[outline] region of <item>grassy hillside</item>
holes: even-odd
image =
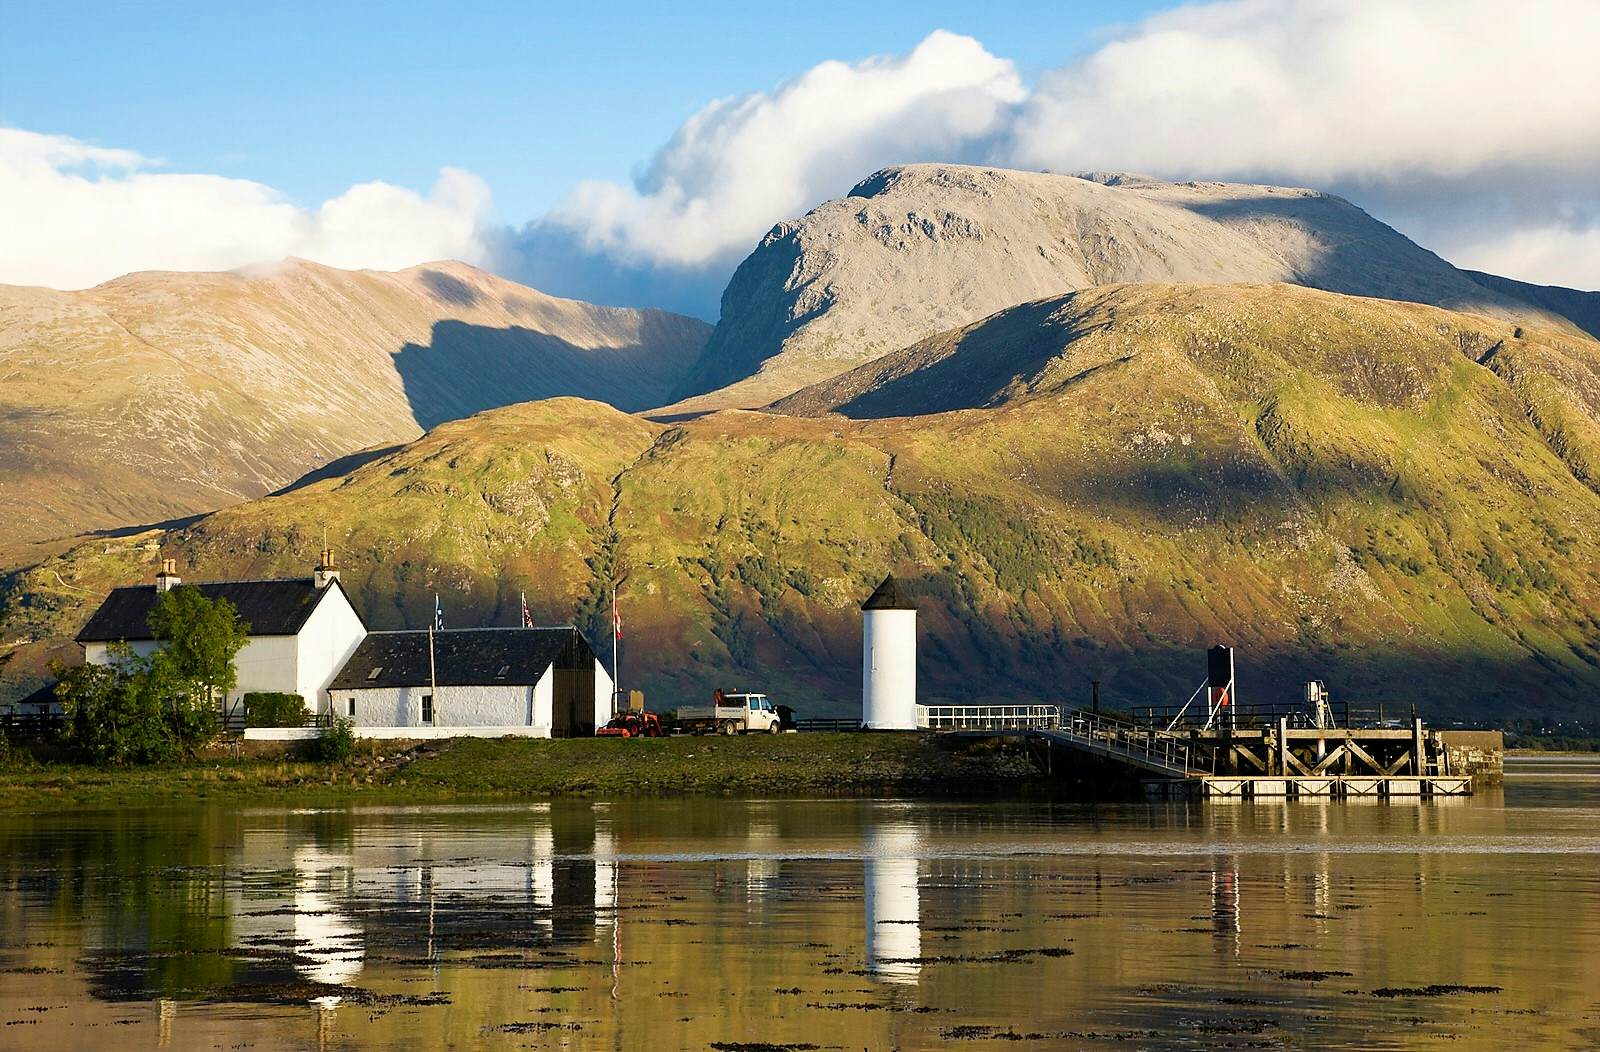
[[[544,620],[577,618],[604,641],[602,581],[622,577],[625,678],[665,709],[721,685],[761,685],[808,713],[852,712],[859,696],[859,601],[887,570],[905,579],[919,600],[924,698],[1084,700],[1093,677],[1116,707],[1183,700],[1202,677],[1201,647],[1220,640],[1239,646],[1244,700],[1294,700],[1302,680],[1317,676],[1352,704],[1419,705],[1434,717],[1585,712],[1600,691],[1600,497],[1593,488],[1596,346],[1588,340],[1450,312],[1287,287],[1130,286],[1093,291],[1033,309],[1027,325],[1013,311],[920,349],[917,368],[888,360],[886,373],[809,393],[810,412],[838,406],[863,418],[727,411],[668,428],[574,399],[522,405],[442,427],[407,449],[296,493],[229,509],[182,530],[86,543],[12,576],[5,600],[5,639],[74,631],[107,585],[148,578],[161,555],[178,557],[191,577],[304,572],[327,532],[374,627],[425,623],[439,588],[451,623],[515,623],[517,591],[525,589]],[[884,416],[908,382],[922,400],[948,389],[964,407],[926,416]]]
[[[395,273],[344,271],[299,260],[270,267],[216,274],[136,273],[79,293],[0,286],[0,522],[0,560],[22,542],[203,512],[279,489],[334,458],[412,440],[438,423],[509,403],[567,394],[595,398],[633,410],[659,404],[686,371],[710,330],[698,321],[662,312],[609,308],[555,298],[457,263],[436,263]]]

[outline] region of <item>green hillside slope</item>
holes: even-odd
[[[74,630],[109,584],[149,578],[160,556],[178,557],[192,579],[305,571],[326,534],[374,627],[425,623],[439,589],[451,624],[516,622],[517,593],[526,590],[542,621],[577,617],[607,649],[602,581],[623,576],[624,676],[663,708],[700,696],[713,685],[761,685],[810,713],[852,712],[859,696],[859,601],[887,570],[902,576],[919,599],[924,699],[1083,699],[1093,677],[1117,706],[1182,701],[1202,676],[1200,647],[1221,640],[1239,646],[1244,701],[1291,700],[1313,675],[1351,703],[1418,704],[1433,717],[1586,712],[1600,692],[1600,498],[1594,490],[1597,346],[1578,336],[1531,331],[1481,317],[1284,286],[1118,286],[1017,309],[903,352],[921,356],[796,395],[786,414],[731,411],[664,428],[590,402],[559,400],[510,407],[451,424],[346,476],[216,513],[185,529],[85,543],[8,579],[3,636],[37,640]],[[915,417],[885,414],[921,403],[949,410]]]

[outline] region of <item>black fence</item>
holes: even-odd
[[[30,713],[0,713],[0,734],[15,740],[51,737],[58,733],[63,724],[64,717],[60,714]]]
[[[792,722],[795,730],[803,732],[854,732],[862,730],[861,719],[853,718],[811,718],[797,719]]]

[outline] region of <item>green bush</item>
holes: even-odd
[[[180,694],[166,663],[136,656],[128,649],[120,648],[109,665],[88,665],[59,670],[58,698],[63,702],[66,717],[61,740],[78,760],[97,764],[120,765],[175,761],[209,737],[216,717],[209,703],[194,704]]]
[[[304,700],[299,694],[284,692],[246,692],[243,697],[246,713],[246,725],[250,727],[302,727],[308,714]]]
[[[335,716],[330,723],[322,729],[318,736],[310,741],[307,753],[312,759],[324,762],[339,763],[347,761],[353,754],[355,750],[354,722],[348,718]]]

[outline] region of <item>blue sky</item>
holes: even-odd
[[[1202,0],[1185,5],[943,2],[858,4],[533,5],[506,3],[48,4],[0,2],[0,282],[78,289],[136,269],[218,270],[295,255],[338,266],[394,269],[439,258],[459,258],[556,293],[611,303],[663,306],[715,318],[719,289],[762,234],[889,164],[938,161],[1312,186],[1343,195],[1452,262],[1538,282],[1600,289],[1600,5],[1591,0],[1362,0]]]
[[[1164,5],[1154,3],[949,2],[849,4],[697,3],[693,4],[363,3],[7,3],[0,41],[0,123],[137,151],[174,167],[258,180],[310,205],[371,178],[417,187],[428,185],[442,164],[473,170],[493,187],[497,217],[521,223],[545,211],[580,178],[626,180],[683,121],[711,99],[769,87],[826,60],[906,52],[935,27],[972,35],[1028,73],[1043,72],[1100,41],[1107,28]]]

